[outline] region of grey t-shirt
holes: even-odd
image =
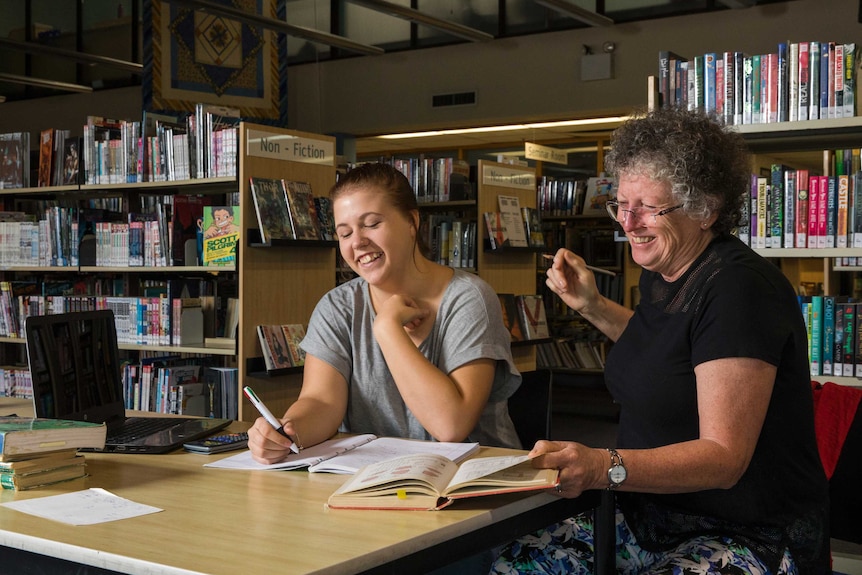
[[[305,352],[333,366],[348,381],[348,406],[340,431],[429,440],[433,439],[404,403],[372,331],[375,316],[367,282],[360,277],[332,289],[317,303],[301,346]],[[495,292],[488,284],[473,274],[456,270],[443,296],[432,331],[419,347],[424,356],[446,374],[467,363],[480,358],[496,359],[496,370],[490,397],[477,425],[466,440],[490,446],[521,447],[508,412],[507,399],[520,385],[521,377],[512,360],[509,333],[503,324],[501,307]]]

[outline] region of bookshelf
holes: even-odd
[[[840,118],[830,118],[735,125],[731,127],[744,137],[752,154],[752,173],[763,173],[774,163],[783,164],[791,168],[810,170],[812,175],[829,175],[829,165],[827,158],[831,150],[862,146],[862,116],[852,116]],[[841,283],[840,273],[860,271],[856,266],[844,267],[834,265],[834,258],[862,257],[862,248],[759,248],[754,251],[766,258],[773,259],[793,285],[798,287],[808,282],[822,283],[824,295],[834,296],[840,295]],[[823,374],[812,376],[812,380],[821,382],[829,381],[855,387],[862,387],[862,378]],[[653,104],[659,101],[657,97],[657,78],[648,77],[649,102]]]
[[[120,277],[126,282],[133,278],[194,276],[214,281],[227,278],[235,283],[239,301],[239,326],[235,345],[227,348],[202,345],[180,346],[121,344],[120,348],[131,352],[191,353],[217,357],[223,366],[238,368],[238,386],[252,385],[260,397],[276,412],[283,413],[298,394],[301,383],[301,368],[273,376],[258,373],[252,368],[262,355],[255,329],[256,324],[277,323],[297,323],[306,324],[318,299],[335,285],[335,242],[287,240],[273,244],[260,244],[255,211],[248,182],[251,176],[282,178],[309,182],[316,195],[325,195],[335,180],[335,139],[331,137],[241,122],[238,126],[237,177],[221,177],[178,181],[81,185],[0,190],[0,201],[14,203],[16,198],[58,198],[79,204],[92,197],[114,196],[122,198],[126,206],[137,206],[142,195],[162,196],[215,194],[222,199],[238,196],[241,232],[236,264],[224,266],[113,267],[109,266],[0,266],[0,279],[5,280],[24,275],[41,279],[71,275]],[[3,336],[0,340],[0,360],[3,365],[22,364],[24,339]],[[238,419],[253,421],[259,414],[239,392]]]
[[[238,275],[240,300],[237,360],[240,374],[239,386],[250,385],[273,413],[282,414],[298,396],[302,378],[302,370],[296,367],[273,375],[261,373],[262,353],[256,331],[256,325],[296,323],[306,325],[318,300],[335,285],[337,242],[286,240],[263,244],[259,243],[258,227],[249,182],[250,177],[275,178],[308,182],[316,196],[326,195],[336,179],[335,138],[310,133],[242,123],[239,132],[239,181],[242,227],[246,240],[241,243],[238,256]],[[240,393],[239,419],[252,422],[259,414],[244,395]]]
[[[535,274],[537,255],[542,252],[532,248],[512,248],[500,250],[485,249],[489,239],[487,228],[481,220],[480,225],[482,241],[477,243],[477,273],[483,279],[498,293],[511,293],[519,295],[536,293]],[[477,167],[477,217],[481,219],[484,212],[499,212],[498,195],[517,196],[521,207],[537,208],[536,181],[536,172],[534,168],[516,166],[479,159]],[[523,372],[536,370],[536,350],[534,345],[512,345],[512,351],[516,366]]]

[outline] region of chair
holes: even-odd
[[[550,438],[552,412],[551,407],[553,373],[545,368],[533,371],[522,372],[522,384],[508,400],[509,413],[524,449],[531,449],[537,440]]]
[[[862,416],[859,407],[862,403],[862,389],[827,382],[823,384],[812,383],[815,402],[815,426],[821,456],[829,481],[830,503],[830,533],[832,541],[833,563],[848,563],[857,568],[862,559],[862,528],[859,523],[862,512]]]
[[[509,412],[524,449],[531,449],[537,440],[550,438],[552,418],[552,398],[553,372],[546,368],[522,373],[522,383],[518,390],[508,399]],[[595,575],[610,575],[615,573],[615,500],[613,492],[604,489],[601,494],[601,504],[593,510],[595,514],[594,552],[595,556],[594,571]],[[569,438],[558,438],[564,440]]]

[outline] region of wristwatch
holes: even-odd
[[[613,490],[620,486],[627,479],[627,471],[623,463],[623,459],[615,449],[607,448],[611,458],[611,465],[608,471],[608,489]]]

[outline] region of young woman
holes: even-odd
[[[302,391],[298,399],[287,411],[282,420],[285,432],[303,448],[328,439],[337,431],[441,441],[471,441],[493,446],[520,447],[506,401],[520,384],[520,375],[512,362],[510,336],[502,320],[501,306],[493,289],[477,276],[434,263],[424,254],[416,196],[404,174],[389,165],[374,163],[361,165],[347,173],[331,190],[336,231],[343,260],[360,276],[328,292],[314,309],[302,347],[306,353]],[[287,454],[292,442],[260,417],[249,432],[249,446],[256,460],[266,463],[281,461]]]

